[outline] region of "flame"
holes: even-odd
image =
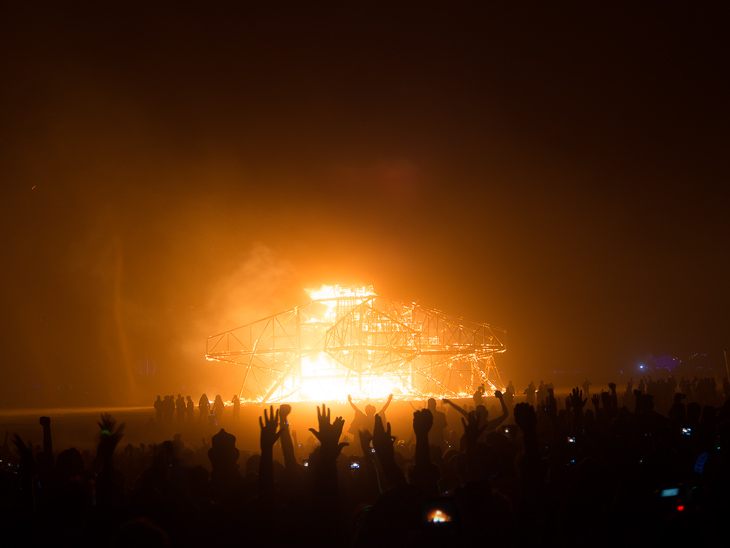
[[[312,317],[307,321],[310,323],[334,323],[337,315],[336,308],[338,303],[338,299],[344,299],[353,298],[361,302],[365,301],[366,299],[376,295],[372,286],[358,286],[322,285],[320,289],[304,289],[312,299],[328,307],[325,312],[319,316]]]
[[[325,300],[350,297],[366,297],[375,296],[376,294],[373,289],[373,286],[344,286],[336,285],[332,286],[326,285],[322,285],[320,289],[304,289],[313,300]]]
[[[496,386],[487,377],[492,352],[502,352],[484,343],[486,324],[478,324],[476,330],[467,326],[463,333],[456,320],[434,310],[416,308],[417,303],[404,303],[387,299],[378,300],[372,286],[323,285],[318,289],[303,289],[313,301],[300,307],[209,338],[207,359],[247,365],[242,393],[271,401],[346,401],[348,394],[356,400],[384,399],[392,393],[396,399],[417,396],[472,398],[475,383],[487,384],[493,390]]]
[[[359,382],[355,376],[348,377],[347,373],[336,363],[334,359],[324,352],[309,356],[301,356],[301,369],[300,400],[317,401],[346,401],[349,394],[356,399],[372,398],[377,399],[385,398],[396,390],[402,387],[398,379],[387,376],[375,377],[370,377]]]

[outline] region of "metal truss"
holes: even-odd
[[[502,389],[503,385],[494,361],[494,355],[506,351],[504,330],[425,308],[416,303],[408,303],[338,287],[334,295],[207,338],[206,359],[241,365],[244,369],[240,397],[245,401],[265,403],[286,401],[343,400],[351,393],[363,397],[379,397],[392,393],[398,398],[451,397],[469,397],[482,385],[490,389]]]

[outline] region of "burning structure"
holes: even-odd
[[[321,290],[308,292],[313,300],[309,303],[207,338],[206,359],[242,365],[243,377],[240,393],[241,400],[252,402],[319,401],[345,400],[349,393],[356,398],[380,398],[392,393],[398,399],[434,397],[471,397],[482,384],[487,390],[504,388],[494,361],[494,355],[505,351],[505,331],[482,323],[472,322],[412,303],[401,302],[376,295],[371,287],[324,286]]]

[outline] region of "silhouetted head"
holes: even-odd
[[[225,429],[221,429],[218,434],[214,435],[211,440],[211,448],[208,452],[208,456],[214,469],[219,468],[227,468],[236,465],[239,455],[239,450],[235,447],[236,437],[226,432]]]
[[[70,478],[78,476],[82,471],[84,467],[84,460],[82,455],[76,448],[72,447],[59,453],[56,461],[59,472],[66,478]]]
[[[246,461],[245,465],[246,473],[258,473],[259,468],[260,464],[260,454],[252,454]]]
[[[365,412],[367,416],[373,416],[376,414],[376,410],[375,406],[369,404],[365,406]]]
[[[432,411],[436,409],[436,400],[433,398],[429,398],[427,402],[427,406],[429,410],[433,410]]]

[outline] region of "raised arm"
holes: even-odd
[[[415,465],[412,470],[411,481],[426,491],[434,494],[438,494],[438,482],[440,478],[440,472],[438,467],[431,462],[428,434],[433,425],[433,415],[429,409],[424,409],[413,413],[413,428],[416,438]]]
[[[386,477],[388,483],[391,488],[401,483],[405,483],[405,478],[402,472],[395,462],[393,444],[396,438],[391,435],[391,426],[389,422],[385,428],[380,416],[376,414],[372,439],[372,443],[376,455]]]
[[[348,394],[348,401],[351,406],[355,411],[356,413],[361,412],[359,408],[354,404],[352,400],[351,395]]]
[[[537,421],[536,414],[533,407],[526,403],[518,403],[514,409],[514,415],[516,423],[523,433],[523,439],[525,454],[527,458],[536,460],[540,459],[539,447],[536,432],[536,425]]]
[[[318,426],[320,430],[308,429],[320,442],[317,457],[311,464],[312,470],[315,476],[316,487],[315,498],[328,505],[337,505],[338,487],[336,461],[344,447],[349,446],[348,442],[339,442],[345,421],[340,416],[331,421],[331,411],[323,404],[321,410],[317,407]]]
[[[279,419],[280,425],[279,429],[280,435],[280,440],[285,462],[287,473],[294,473],[297,469],[297,464],[291,432],[289,427],[288,416],[291,411],[291,406],[287,404],[282,404],[279,409]]]
[[[394,395],[390,394],[387,400],[387,401],[382,408],[379,413],[380,414],[382,415],[386,410],[390,404]]]
[[[98,502],[100,506],[111,507],[114,501],[115,489],[113,458],[114,453],[118,444],[124,435],[125,423],[121,423],[118,428],[115,429],[117,423],[110,414],[106,413],[101,415],[101,420],[97,423],[101,430],[101,434],[97,448],[97,458],[101,461],[102,469],[98,483]]]
[[[44,416],[39,418],[39,423],[43,428],[43,451],[44,455],[52,458],[53,454],[52,440],[51,431],[50,427],[51,423],[50,417]]]
[[[259,417],[259,422],[261,431],[260,438],[261,457],[259,463],[258,492],[260,502],[271,502],[274,497],[273,456],[273,446],[282,434],[281,429],[277,430],[279,419],[279,410],[274,411],[273,406],[270,406],[269,414],[264,407],[264,417]]]
[[[587,402],[587,398],[583,399],[583,391],[576,387],[573,390],[570,396],[571,404],[573,411],[573,433],[577,432],[583,428],[583,408]]]
[[[461,414],[465,417],[469,417],[467,411],[450,401],[449,399],[444,398],[443,397],[442,402],[451,406]]]
[[[467,420],[461,419],[464,429],[464,434],[462,438],[465,450],[466,450],[467,464],[467,481],[476,480],[480,479],[479,472],[479,459],[477,445],[478,438],[487,427],[487,425],[479,425],[480,422],[478,413],[473,411],[467,414]]]
[[[505,403],[503,397],[502,393],[497,389],[494,394],[500,402],[502,410],[502,415],[492,420],[487,422],[487,430],[493,430],[498,426],[508,417],[509,413]]]
[[[54,468],[54,462],[51,429],[51,418],[43,415],[39,420],[40,425],[43,427],[43,451],[38,457],[38,468],[39,478],[42,484],[43,483],[49,480]]]

